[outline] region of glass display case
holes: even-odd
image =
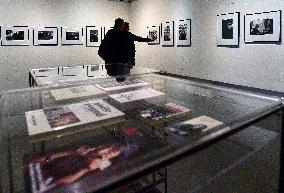
[[[234,136],[235,144],[240,144],[241,137],[247,138],[269,132],[266,127],[273,128],[273,137],[267,139],[280,142],[281,128],[283,116],[283,104],[281,99],[260,94],[224,87],[149,73],[132,75],[128,77],[125,82],[118,83],[114,78],[108,77],[82,82],[75,82],[71,85],[52,85],[5,92],[1,94],[1,128],[0,132],[1,174],[0,179],[2,192],[104,192],[119,192],[119,187],[124,193],[144,190],[149,192],[154,186],[164,182],[166,187],[162,192],[167,192],[167,167],[172,164],[186,157],[190,157]],[[226,169],[232,167],[248,156],[256,152],[248,142],[241,147],[247,148],[247,152],[232,162],[222,165],[218,170],[208,174],[208,178],[225,173]],[[123,188],[147,179],[147,175],[151,175],[151,183],[135,191],[123,190]],[[206,187],[208,181],[206,179],[192,187],[192,192],[199,191],[201,187]],[[269,142],[263,143],[261,147],[265,146]]]
[[[99,78],[104,78],[109,77],[105,68],[106,64],[94,64],[92,65],[71,66],[59,67],[50,68],[30,69],[29,72],[29,82],[30,86],[42,86],[51,85],[55,86],[60,85],[69,85],[74,84],[80,82],[92,81]],[[133,67],[130,71],[130,75],[134,75],[159,72],[159,70],[152,69],[139,67]],[[125,63],[124,65],[128,66]]]

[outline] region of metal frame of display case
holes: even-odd
[[[212,129],[219,132],[212,133],[216,135],[207,136],[198,141],[198,143],[189,148],[190,147],[183,147],[174,152],[170,155],[164,156],[157,160],[146,166],[141,167],[138,171],[122,178],[118,180],[111,182],[107,185],[99,187],[94,193],[105,193],[114,190],[119,187],[126,184],[130,181],[134,179],[138,179],[150,174],[158,170],[165,168],[169,165],[185,157],[195,154],[200,151],[205,149],[237,133],[258,122],[263,120],[271,115],[276,114],[281,115],[281,148],[280,159],[279,182],[279,191],[280,193],[284,192],[284,152],[283,148],[284,142],[284,105],[283,100],[277,105],[275,105],[258,110],[246,117],[242,120],[238,120],[228,124],[219,126]],[[9,179],[10,180],[11,190],[13,193],[13,176],[11,175]],[[9,164],[10,175],[12,174],[12,163],[10,161]],[[165,190],[167,193],[167,177],[165,177]],[[9,149],[9,160],[11,160],[12,154],[11,150]],[[143,189],[134,193],[139,193],[145,190]],[[11,140],[9,137],[9,147],[10,147]],[[153,186],[145,188],[147,189]]]

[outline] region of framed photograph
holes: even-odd
[[[222,47],[239,47],[240,27],[240,13],[239,12],[233,13],[217,15],[217,46]]]
[[[86,26],[86,46],[89,47],[99,47],[101,43],[102,37],[102,28],[97,26]]]
[[[177,46],[180,47],[187,47],[191,46],[191,19],[188,19],[184,20],[179,20],[177,23]]]
[[[245,27],[245,43],[280,43],[281,41],[281,10],[277,11],[273,11],[260,13],[248,14],[247,13],[244,17]]]
[[[33,32],[33,45],[37,46],[46,45],[51,45],[55,46],[58,45],[58,28],[56,27],[34,27]]]
[[[147,37],[151,39],[152,41],[147,44],[150,45],[155,45],[160,44],[160,26],[150,26],[152,27],[147,27],[148,31],[148,33]]]
[[[113,29],[113,27],[104,27],[103,31],[104,29],[104,37],[110,29]]]
[[[28,46],[29,44],[29,27],[27,26],[16,26],[6,27],[2,26],[1,29],[1,38],[2,40],[1,45],[4,46]]]
[[[170,22],[166,22],[162,23],[162,46],[174,46],[174,21]]]
[[[76,28],[62,27],[61,30],[62,45],[83,45],[83,28]]]

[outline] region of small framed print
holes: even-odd
[[[109,30],[113,29],[113,27],[104,27],[103,32],[104,30],[103,34],[104,32],[104,38],[105,36]]]
[[[177,23],[177,47],[190,47],[191,45],[191,19],[186,19],[184,20],[179,20]]]
[[[174,21],[170,22],[166,22],[162,23],[162,46],[174,46]]]
[[[62,40],[61,44],[64,45],[83,45],[83,28],[76,28],[62,27],[61,30],[61,36]]]
[[[2,26],[1,29],[1,38],[2,40],[1,45],[4,46],[29,46],[29,27],[27,26],[16,26],[6,27]]]
[[[45,46],[43,45],[50,46],[54,46],[58,45],[58,28],[56,27],[34,27],[33,32],[33,45],[36,46]]]
[[[99,47],[101,43],[102,37],[102,28],[97,26],[86,26],[86,46],[89,47]]]
[[[160,26],[150,26],[152,27],[147,27],[148,31],[148,33],[147,37],[151,39],[151,41],[147,43],[149,44],[147,45],[156,45],[160,44]]]
[[[217,46],[222,47],[239,47],[240,27],[240,13],[239,12],[233,13],[217,15]]]
[[[245,43],[276,43],[276,44],[281,42],[281,10],[277,11],[273,11],[260,13],[248,14],[247,13],[244,17],[245,27]]]

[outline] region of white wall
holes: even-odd
[[[7,26],[19,25],[24,26],[42,26],[59,27],[63,26],[70,27],[84,27],[90,25],[113,26],[114,20],[118,17],[124,18],[125,20],[129,20],[129,4],[104,0],[0,0],[0,25]],[[58,46],[32,46],[32,40],[30,46],[10,46],[0,46],[0,91],[12,89],[28,87],[28,68],[48,67],[68,65],[72,66],[75,65],[100,63],[104,62],[99,57],[97,53],[98,48],[82,46],[60,46],[60,41]]]
[[[169,72],[205,79],[218,81],[235,84],[284,92],[284,45],[254,44],[249,45],[244,43],[244,14],[251,13],[278,10],[284,11],[284,0],[177,0],[173,1],[169,0],[139,0],[130,4],[130,10],[131,26],[132,31],[140,35],[146,35],[146,27],[152,25],[159,25],[162,21],[167,21],[183,19],[192,19],[192,46],[188,48],[167,47],[155,46],[150,46],[143,44],[137,44],[137,65],[163,69]],[[216,46],[216,15],[230,12],[241,12],[240,48],[222,48]],[[282,22],[282,38],[284,37],[283,31],[284,25]]]

